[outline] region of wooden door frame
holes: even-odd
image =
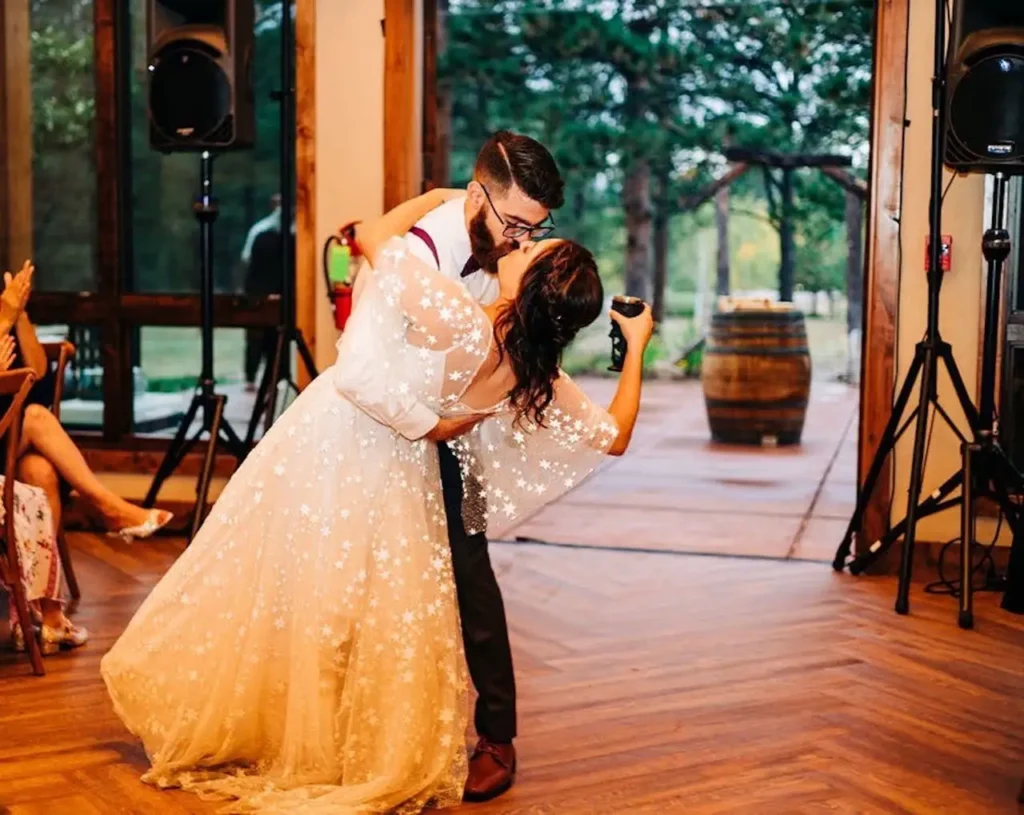
[[[894,394],[901,253],[901,233],[900,229],[907,94],[906,81],[911,0],[877,0],[876,9],[873,62],[868,208],[864,297],[865,297],[858,449],[858,484],[863,484],[892,410]],[[890,529],[892,473],[891,455],[866,506],[861,532],[858,538],[858,550],[883,536]]]
[[[426,108],[419,109],[420,88],[416,85],[421,66],[416,57],[422,55],[423,77],[427,75],[426,38],[421,36],[417,43],[417,4],[422,3],[423,12],[434,0],[384,0],[384,93],[384,210],[387,211],[420,193],[423,173],[421,152],[416,149],[415,143]],[[431,64],[431,75],[435,72]],[[416,122],[418,114],[421,122]]]
[[[29,30],[29,0],[3,0],[0,4],[0,269],[7,270],[30,256],[32,243],[32,126]]]
[[[295,39],[296,43],[295,72],[296,101],[295,106],[296,130],[296,190],[295,207],[296,229],[295,295],[296,327],[305,340],[312,356],[316,360],[317,282],[321,264],[318,243],[316,216],[316,0],[295,0]],[[297,373],[300,388],[308,385],[310,378],[304,366],[299,365]]]

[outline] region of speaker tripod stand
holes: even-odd
[[[278,397],[281,391],[287,389],[297,393],[300,387],[290,376],[291,362],[290,353],[293,343],[311,379],[318,375],[313,355],[296,323],[295,298],[295,255],[291,229],[293,217],[294,108],[295,102],[294,75],[292,59],[294,46],[292,34],[293,24],[291,12],[292,0],[281,0],[281,53],[280,72],[281,90],[271,95],[279,104],[279,130],[281,245],[281,316],[272,356],[268,361],[260,384],[246,434],[247,449],[252,447],[261,416],[265,418],[265,431],[269,430],[276,418]]]
[[[196,488],[196,499],[189,537],[190,541],[195,537],[205,516],[211,479],[218,447],[222,447],[241,463],[249,449],[238,436],[224,415],[227,397],[215,391],[213,356],[213,225],[218,215],[218,207],[212,195],[212,155],[204,151],[201,155],[201,192],[193,208],[199,224],[201,275],[200,279],[202,367],[193,398],[159,467],[143,503],[145,507],[152,507],[164,482],[178,467],[186,454],[203,436],[207,437],[205,453]],[[196,417],[201,414],[201,424],[189,439],[188,434]]]
[[[996,174],[991,225],[984,233],[982,248],[987,265],[987,273],[980,409],[975,408],[957,367],[950,344],[941,339],[938,328],[938,304],[941,275],[937,247],[933,246],[929,278],[929,312],[926,336],[916,347],[915,355],[895,403],[864,484],[858,496],[856,507],[832,565],[838,571],[848,566],[852,574],[860,574],[902,537],[902,544],[896,612],[908,614],[916,521],[958,505],[961,509],[959,625],[965,629],[973,626],[972,548],[974,544],[978,498],[994,499],[1016,535],[1019,511],[1009,496],[1024,492],[1024,480],[999,445],[995,411],[995,372],[1002,270],[1011,248],[1009,234],[1004,227],[1007,179],[1003,174]],[[907,517],[879,540],[850,560],[853,537],[861,531],[864,513],[885,461],[913,419],[917,422],[912,462]],[[918,503],[923,475],[929,408],[933,408],[961,440],[961,468],[923,501]],[[961,433],[937,398],[937,374],[940,363],[948,374],[972,435],[969,439]],[[920,402],[902,426],[903,416],[918,377],[920,381]],[[962,491],[959,498],[949,498],[958,488]],[[933,227],[933,240],[938,240],[937,228]]]

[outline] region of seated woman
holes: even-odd
[[[86,644],[89,632],[73,625],[64,612],[61,564],[57,542],[58,527],[46,491],[39,486],[31,486],[19,480],[15,485],[14,506],[15,538],[22,580],[28,604],[34,618],[41,622],[40,639],[41,651],[45,654],[54,653],[62,647],[76,647]],[[13,648],[17,651],[25,651],[26,645],[13,597],[9,597],[9,618]],[[0,372],[11,369],[16,358],[14,337],[5,335],[0,338]],[[4,509],[0,504],[0,523],[4,517]],[[4,482],[4,476],[0,475],[0,490]]]
[[[56,525],[60,522],[60,481],[64,481],[98,512],[105,530],[127,541],[149,537],[173,519],[171,512],[141,508],[125,500],[103,485],[88,465],[80,451],[48,407],[52,401],[53,385],[45,353],[25,310],[30,295],[34,266],[27,260],[21,270],[13,277],[9,272],[4,275],[4,289],[0,297],[0,336],[7,336],[13,331],[16,342],[11,367],[27,367],[33,369],[40,378],[29,397],[24,416],[18,462],[18,479],[45,490]],[[0,399],[0,413],[6,407]]]

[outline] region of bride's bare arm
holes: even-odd
[[[607,452],[610,456],[620,456],[625,453],[629,445],[639,409],[642,383],[643,355],[653,330],[653,323],[650,306],[646,306],[644,312],[633,318],[626,318],[616,312],[612,312],[612,319],[618,323],[627,341],[627,351],[616,392],[607,411],[615,420],[619,432],[617,437]]]
[[[466,195],[465,190],[435,189],[399,205],[378,218],[359,224],[356,228],[356,241],[364,255],[369,259],[371,265],[376,265],[378,254],[385,244],[393,238],[407,233],[417,222],[434,209],[452,199]]]

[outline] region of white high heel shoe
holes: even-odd
[[[165,510],[155,510],[150,510],[144,522],[135,526],[123,528],[115,532],[107,533],[112,536],[119,537],[126,543],[130,543],[135,540],[148,538],[167,525],[174,518],[173,513]]]

